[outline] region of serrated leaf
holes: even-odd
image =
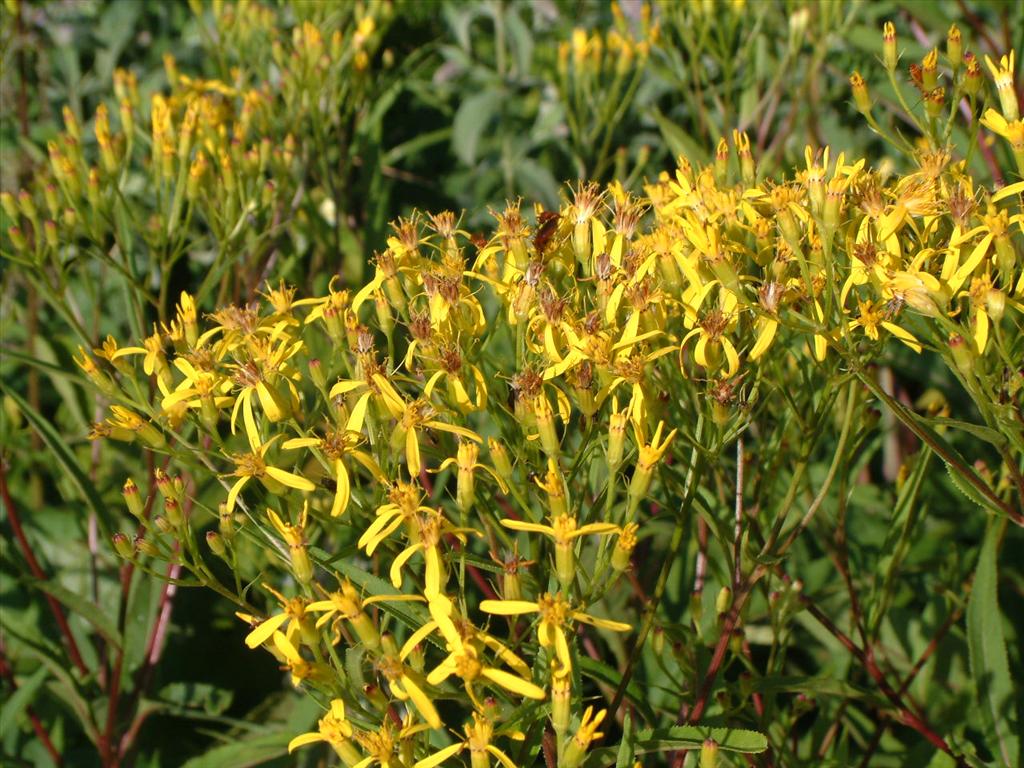
[[[998,578],[997,565],[998,543],[1005,524],[989,524],[981,551],[967,608],[967,635],[971,670],[981,711],[987,744],[1002,766],[1009,768],[1019,765],[1020,749],[1013,681],[1009,668],[1001,614],[997,597]]]
[[[53,454],[66,474],[81,493],[84,499],[95,515],[103,537],[109,541],[113,527],[111,517],[94,486],[82,470],[68,445],[49,422],[40,414],[18,393],[6,386],[0,385],[0,390],[11,397]]]
[[[951,482],[958,491],[967,499],[988,511],[999,512],[991,503],[972,486],[966,482],[963,478],[948,462],[944,464],[948,476]]]

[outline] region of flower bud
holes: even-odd
[[[732,590],[727,586],[723,586],[720,590],[716,598],[716,614],[720,617],[728,613],[732,605]]]
[[[134,542],[134,547],[136,551],[153,558],[163,559],[163,555],[158,547],[154,543],[139,535]]]
[[[8,229],[8,234],[16,251],[23,252],[28,250],[28,244],[24,234],[20,228],[16,226],[13,226]]]
[[[81,138],[81,133],[80,126],[75,115],[69,106],[65,105],[62,109],[62,113],[65,126],[65,130],[77,143]]]
[[[18,206],[26,218],[35,223],[37,216],[37,210],[32,195],[27,190],[21,189],[18,195]]]
[[[0,205],[5,213],[13,222],[17,222],[21,216],[14,196],[8,192],[2,192],[0,195]]]
[[[554,671],[551,684],[551,717],[552,727],[558,738],[562,738],[568,729],[570,718],[571,692],[571,675],[568,669]]]
[[[855,71],[850,78],[850,83],[856,108],[864,115],[870,114],[872,108],[870,97],[866,83],[860,73]]]
[[[898,59],[895,28],[892,22],[886,21],[883,27],[883,58],[886,69],[889,73],[894,72],[897,66]]]
[[[507,450],[503,444],[494,438],[488,438],[487,443],[491,460],[498,476],[508,483],[512,482],[513,467]]]
[[[533,400],[533,410],[536,422],[536,427],[539,433],[541,446],[547,457],[558,457],[560,447],[554,421],[554,412],[546,395],[542,392]]]
[[[173,497],[165,498],[164,505],[164,513],[169,524],[174,528],[180,527],[184,521],[183,511],[177,500]]]
[[[989,315],[995,323],[1000,323],[1005,311],[1006,295],[1002,290],[993,288],[987,291],[986,296],[986,307]]]
[[[718,744],[714,739],[708,738],[704,742],[701,748],[699,759],[699,768],[718,768]]]
[[[972,97],[978,94],[982,85],[983,77],[980,65],[976,57],[969,52],[964,55],[964,61],[966,68],[962,84],[963,90],[965,94]]]
[[[112,542],[115,552],[121,557],[129,560],[133,558],[135,553],[132,545],[127,535],[123,533],[119,532],[113,535]]]
[[[925,105],[927,114],[932,118],[937,118],[941,116],[943,110],[945,94],[945,89],[941,87],[936,87],[927,93],[925,97]]]
[[[60,213],[61,209],[60,201],[58,195],[58,189],[53,183],[49,183],[44,186],[43,194],[47,207],[50,214],[51,218],[56,219]]]
[[[958,26],[954,23],[950,27],[947,34],[947,41],[946,52],[947,58],[951,67],[954,71],[958,69],[962,62],[962,37]]]
[[[206,541],[211,551],[217,556],[223,559],[226,558],[227,553],[225,543],[223,539],[217,531],[208,531],[206,534]]]
[[[923,59],[921,68],[922,86],[925,91],[932,91],[938,86],[937,73],[938,50],[934,47]]]
[[[614,570],[618,572],[625,572],[630,566],[630,561],[631,555],[637,543],[637,537],[638,525],[634,522],[629,522],[621,530],[612,553],[611,564]]]
[[[966,378],[970,378],[973,376],[975,363],[972,346],[960,334],[952,334],[949,339],[949,348],[955,365],[960,374]]]
[[[44,222],[43,228],[46,241],[49,247],[55,250],[59,247],[59,240],[56,222],[49,219]]]
[[[122,493],[129,511],[135,518],[142,520],[144,513],[144,505],[138,488],[131,478],[127,478],[122,489]]]

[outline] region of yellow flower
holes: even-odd
[[[298,399],[293,384],[287,379],[285,362],[305,346],[301,340],[293,342],[283,337],[279,344],[269,346],[259,354],[241,363],[232,365],[234,382],[240,389],[236,397],[231,416],[231,431],[235,433],[237,414],[241,410],[248,440],[254,452],[261,442],[258,426],[254,415],[253,398],[258,399],[263,413],[272,422],[278,422],[292,415]],[[288,386],[282,392],[282,382]]]
[[[735,324],[736,295],[729,291],[723,291],[720,295],[720,305],[701,315],[696,327],[689,331],[679,345],[680,354],[690,339],[696,336],[697,342],[694,351],[694,359],[701,367],[713,372],[722,367],[722,360],[720,352],[724,352],[726,366],[720,373],[727,379],[735,375],[739,368],[739,358],[734,345],[726,334]],[[697,298],[694,308],[695,313],[715,283],[709,283]]]
[[[286,487],[294,488],[303,491],[312,491],[317,486],[301,476],[267,464],[265,458],[268,451],[279,436],[275,436],[250,453],[231,455],[231,460],[236,464],[236,469],[231,475],[239,478],[230,489],[227,498],[227,511],[231,512],[242,489],[249,480],[254,478],[260,481],[270,493],[278,494],[283,493]]]
[[[387,682],[394,696],[402,701],[410,701],[430,728],[439,729],[442,725],[441,718],[431,699],[424,690],[427,684],[422,675],[405,664],[395,649],[386,647],[391,643],[385,642],[385,652],[376,662],[377,669]],[[391,640],[385,636],[384,641]]]
[[[286,598],[267,584],[263,586],[274,595],[283,608],[281,612],[261,621],[245,638],[246,645],[251,649],[257,648],[272,637],[274,633],[286,624],[285,636],[291,643],[295,643],[295,635],[304,629],[303,623],[309,623],[309,619],[306,615],[309,604],[309,600],[303,597]]]
[[[347,720],[344,703],[341,699],[333,699],[330,704],[330,708],[326,715],[318,721],[318,727],[316,731],[301,734],[292,739],[287,746],[289,754],[299,747],[314,743],[325,742],[331,746],[346,765],[355,765],[362,757],[351,742],[355,732],[352,726]]]
[[[1016,121],[1020,118],[1017,99],[1013,84],[1015,63],[1015,53],[1012,49],[1009,54],[1000,58],[998,65],[986,54],[985,61],[992,74],[1000,100],[1002,112],[1007,121]]]
[[[315,448],[322,452],[331,465],[336,485],[335,495],[330,513],[333,518],[344,513],[348,507],[351,496],[351,480],[343,458],[350,457],[358,462],[368,470],[374,478],[380,482],[385,482],[386,478],[374,458],[368,453],[356,447],[363,441],[362,435],[356,432],[344,430],[328,430],[322,438],[295,438],[285,441],[282,445],[282,450],[292,450],[302,448]]]
[[[922,349],[921,345],[912,334],[889,320],[890,312],[885,302],[859,301],[859,317],[848,322],[850,330],[860,327],[870,339],[877,341],[879,337],[879,327],[883,328],[891,333],[895,337],[916,352],[920,353]]]
[[[576,575],[575,546],[576,539],[590,534],[609,535],[618,532],[618,526],[610,523],[591,523],[579,527],[576,518],[567,514],[552,515],[551,526],[510,519],[501,519],[500,524],[507,528],[522,532],[538,533],[549,537],[553,540],[555,548],[556,575],[564,587],[571,584]]]
[[[607,710],[602,709],[595,716],[593,707],[587,707],[583,715],[579,726],[575,735],[566,748],[563,761],[567,768],[574,768],[582,763],[590,744],[597,739],[602,738],[604,734],[597,730],[607,714]]]
[[[312,662],[304,658],[296,647],[288,640],[284,634],[278,631],[273,634],[273,640],[276,650],[284,657],[287,667],[290,672],[292,685],[297,687],[303,682],[308,680],[316,684],[324,683],[333,679],[334,673],[326,664],[318,662]]]
[[[565,632],[566,626],[573,621],[612,631],[624,632],[633,629],[629,624],[598,618],[574,609],[561,593],[545,593],[536,601],[512,600],[483,600],[479,608],[486,613],[508,616],[537,613],[540,619],[537,630],[538,641],[543,648],[552,649],[561,668],[571,668],[571,656]]]
[[[528,680],[530,674],[529,667],[513,653],[499,643],[505,661],[511,661],[518,675],[485,664],[481,656],[483,643],[477,641],[472,627],[468,629],[466,642],[450,617],[452,609],[451,600],[439,595],[430,601],[430,609],[436,625],[445,637],[450,654],[427,677],[427,683],[437,686],[453,674],[462,679],[469,697],[476,707],[481,708],[473,687],[481,678],[517,695],[536,700],[543,700],[545,696],[543,689]],[[407,642],[402,655],[411,651],[413,644]]]
[[[426,399],[422,398],[407,402],[383,376],[377,375],[374,380],[379,388],[381,396],[392,413],[397,414],[398,422],[392,436],[392,444],[400,444],[404,442],[407,466],[410,476],[418,477],[422,467],[418,429],[426,428],[450,433],[482,444],[482,438],[474,432],[464,427],[439,421],[434,417],[436,412]]]
[[[318,629],[329,622],[336,622],[343,619],[351,623],[358,637],[368,649],[375,650],[380,647],[380,636],[375,625],[363,609],[367,606],[379,602],[408,602],[422,600],[416,595],[375,595],[362,600],[353,585],[347,580],[342,582],[338,591],[327,593],[317,585],[318,589],[325,594],[326,599],[312,602],[306,607],[307,611],[324,613],[315,623]]]
[[[112,360],[127,356],[140,354],[144,356],[143,363],[143,369],[147,376],[155,374],[167,384],[171,383],[171,376],[164,353],[164,342],[162,334],[154,328],[154,333],[145,339],[142,347],[124,347],[117,350],[112,356]]]
[[[479,446],[475,443],[467,441],[461,441],[458,446],[456,457],[450,457],[442,462],[437,471],[439,472],[452,465],[457,466],[457,477],[456,500],[459,509],[467,513],[475,502],[475,470],[482,470],[491,475],[497,483],[503,493],[508,493],[508,487],[500,475],[493,469],[477,461],[479,454]]]
[[[494,727],[491,721],[477,712],[472,712],[472,723],[466,723],[463,727],[465,739],[442,749],[434,754],[415,763],[413,768],[434,768],[443,764],[466,749],[470,751],[472,768],[489,765],[488,755],[493,756],[504,768],[516,768],[515,763],[501,750],[491,743],[494,735]],[[521,740],[522,734],[516,734]]]

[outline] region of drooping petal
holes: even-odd
[[[433,768],[440,765],[463,750],[465,746],[465,742],[461,742],[449,746],[430,756],[419,761],[414,764],[413,768]]]
[[[482,676],[507,690],[530,699],[541,700],[545,698],[544,690],[535,684],[503,670],[485,667],[481,672]]]
[[[267,640],[288,620],[289,616],[287,613],[283,612],[272,616],[262,622],[251,632],[246,636],[245,641],[246,645],[251,649],[257,648]]]
[[[315,484],[308,480],[296,474],[285,471],[276,467],[268,466],[265,471],[268,475],[282,484],[292,488],[304,491],[311,491],[316,488]]]
[[[518,615],[537,612],[539,610],[537,602],[517,600],[485,600],[480,603],[480,610],[490,614],[501,615]]]

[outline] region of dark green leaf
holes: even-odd
[[[109,512],[92,483],[80,467],[75,456],[67,444],[50,423],[40,414],[18,393],[6,386],[0,385],[0,389],[16,403],[23,414],[52,452],[69,479],[77,486],[87,504],[94,513],[104,538],[109,541],[113,526]]]
[[[998,544],[1004,524],[989,524],[980,555],[967,608],[967,632],[971,669],[981,710],[987,743],[1000,765],[1010,768],[1019,765],[1020,750],[1013,682],[1009,668],[1001,614],[997,598],[997,566]]]
[[[122,638],[116,624],[116,620],[109,617],[97,606],[86,598],[68,589],[53,581],[25,580],[28,584],[52,596],[68,608],[71,612],[80,616],[93,626],[100,635],[116,649],[120,649],[122,645]]]

